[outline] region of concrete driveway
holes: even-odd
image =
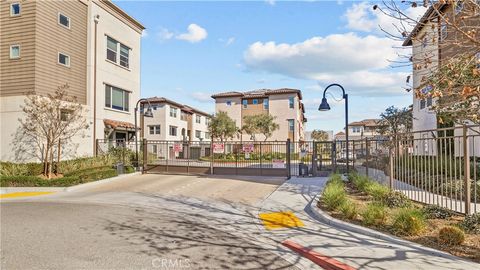
[[[1,201],[1,269],[297,269],[295,259],[287,261],[282,256],[291,256],[272,239],[266,239],[259,234],[257,217],[260,203],[285,180],[280,178],[238,178],[161,175],[138,175],[72,192],[63,192],[48,196],[5,200]]]

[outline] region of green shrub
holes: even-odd
[[[426,205],[423,209],[423,211],[427,218],[432,219],[445,219],[450,217],[455,213],[451,210],[437,205]]]
[[[469,215],[468,214],[460,224],[460,228],[461,227],[466,231],[470,233],[476,234],[480,234],[480,213],[474,213],[476,214]]]
[[[370,181],[368,177],[356,174],[353,174],[353,176],[351,179],[351,181],[355,187],[359,190],[363,192],[365,192],[366,188]]]
[[[354,219],[357,217],[358,211],[357,205],[351,200],[347,198],[339,207],[339,211],[342,213],[345,218],[350,219]]]
[[[385,206],[384,205],[377,202],[375,202],[367,205],[367,206],[361,213],[362,218],[362,222],[366,225],[383,225],[386,223],[387,215],[387,210]]]
[[[375,200],[380,201],[390,192],[389,188],[376,182],[370,181],[364,186],[364,191],[369,195],[373,197]]]
[[[425,219],[425,215],[421,210],[414,208],[402,208],[394,215],[393,220],[392,226],[395,232],[399,234],[406,235],[417,235],[424,230],[427,225]]]
[[[335,180],[331,178],[327,184],[322,194],[322,200],[327,208],[331,210],[335,210],[346,201],[347,197],[346,198],[346,193],[344,187],[344,183],[337,180]]]
[[[404,194],[402,192],[394,191],[389,191],[388,193],[384,194],[381,200],[385,205],[391,208],[398,208],[407,207],[411,206],[411,202],[409,198]]]
[[[344,182],[341,175],[339,174],[333,174],[333,176],[332,174],[327,182],[327,184],[331,183],[335,183],[339,184],[344,185]]]
[[[25,176],[21,175],[13,176],[0,175],[0,186],[3,187],[34,187],[43,186],[42,183],[48,181],[46,180],[36,176]]]
[[[444,227],[439,231],[438,238],[439,243],[446,245],[458,245],[464,242],[465,238],[465,234],[460,228],[452,226],[448,226]]]
[[[0,175],[7,176],[37,176],[43,173],[43,164],[37,163],[20,163],[4,162],[0,162]]]
[[[135,172],[135,168],[132,166],[125,166],[125,173],[130,174],[128,173],[133,173]]]

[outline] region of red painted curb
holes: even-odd
[[[302,246],[294,242],[289,240],[285,240],[281,244],[298,253],[302,256],[309,259],[316,264],[327,270],[356,270],[356,268],[350,266],[344,263],[338,261],[333,258],[323,255],[308,248]]]

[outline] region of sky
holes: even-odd
[[[318,111],[324,88],[331,83],[341,83],[349,96],[349,122],[370,118],[376,118],[389,106],[405,107],[412,103],[412,94],[405,91],[405,82],[411,68],[392,67],[392,61],[409,51],[380,31],[379,25],[393,32],[393,20],[371,9],[375,2],[347,1],[290,1],[262,1],[171,2],[163,1],[113,1],[147,28],[142,37],[141,60],[141,97],[165,97],[213,114],[215,109],[211,94],[228,91],[247,91],[259,89],[294,88],[302,91],[308,122],[305,130],[317,129],[339,131],[344,127],[344,105],[339,88],[330,88],[327,97],[332,109],[326,113]],[[420,16],[425,10],[418,8],[405,10],[415,16]]]

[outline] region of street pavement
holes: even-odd
[[[281,257],[286,254],[294,255],[270,239],[259,240],[258,205],[285,180],[280,178],[234,178],[161,175],[137,175],[112,182],[70,192],[58,192],[52,195],[1,200],[1,269],[302,269],[300,262],[305,259],[297,257],[289,262]]]

